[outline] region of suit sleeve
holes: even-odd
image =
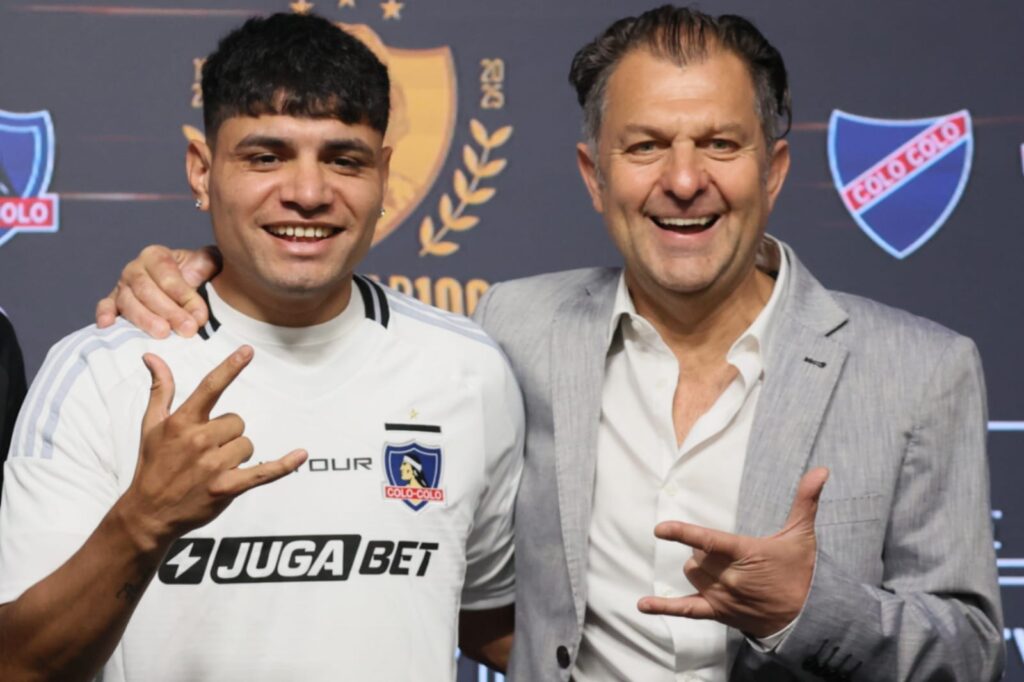
[[[904,456],[886,532],[883,555],[884,576],[880,585],[864,584],[851,577],[824,552],[819,551],[811,588],[799,621],[774,654],[763,657],[768,670],[778,664],[805,680],[996,680],[1002,675],[1005,653],[990,513],[988,464],[986,454],[987,420],[984,383],[976,347],[967,339],[957,336],[939,357],[914,413],[914,427]]]
[[[464,610],[479,610],[496,608],[513,602],[515,587],[514,560],[513,506],[522,471],[524,436],[524,416],[520,388],[503,354],[495,353],[489,358],[487,378],[484,388],[483,415],[485,430],[485,479],[488,484],[482,496],[467,543],[467,565],[461,605]]]

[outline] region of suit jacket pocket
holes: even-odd
[[[867,494],[858,496],[820,500],[816,520],[817,527],[874,521],[881,521],[885,518],[884,499],[881,494]]]

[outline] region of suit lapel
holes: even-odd
[[[847,315],[821,285],[803,267],[789,249],[784,247],[791,268],[786,285],[785,297],[772,324],[765,356],[765,379],[755,413],[741,482],[736,532],[745,535],[767,535],[779,531],[785,522],[800,479],[804,474],[826,410],[840,377],[848,349],[831,335],[846,323]],[[729,629],[729,649],[734,652],[742,640],[742,633]]]
[[[613,305],[618,271],[601,271],[601,278],[586,288],[586,295],[569,295],[556,314],[551,338],[552,398],[554,419],[555,463],[564,547],[578,623],[582,626],[586,600],[586,562],[595,474],[597,435],[600,416],[604,366],[607,350],[607,328]]]
[[[841,374],[848,350],[831,335],[846,323],[847,315],[821,285],[807,272],[787,247],[785,251],[791,267],[778,317],[773,321],[765,353],[765,380],[754,417],[741,484],[736,532],[751,535],[771,534],[779,530],[786,518],[800,478],[804,473],[826,409]]]

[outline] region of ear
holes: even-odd
[[[599,178],[599,173],[596,156],[593,152],[590,145],[585,142],[579,142],[576,148],[577,163],[580,173],[590,195],[593,207],[598,213],[603,213],[602,184]]]
[[[769,198],[769,210],[771,210],[788,174],[790,166],[790,154],[788,142],[784,140],[776,140],[769,159],[769,166],[766,181],[766,188]]]
[[[200,139],[191,139],[186,154],[186,173],[188,182],[196,199],[200,201],[204,210],[208,210],[210,193],[209,188],[210,176],[212,165],[212,152],[207,142]]]

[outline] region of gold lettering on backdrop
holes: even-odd
[[[463,283],[454,278],[445,276],[435,279],[428,276],[421,276],[414,279],[404,275],[393,274],[384,279],[377,275],[369,275],[372,279],[384,283],[391,288],[399,292],[416,298],[422,302],[450,312],[469,316],[473,313],[480,299],[490,286],[486,280],[476,278]]]
[[[505,64],[503,59],[496,58],[494,59],[484,59],[480,61],[481,71],[480,79],[482,95],[480,105],[482,109],[502,109],[505,103],[505,94],[503,88],[505,77]]]
[[[205,58],[193,58],[193,82],[191,87],[192,97],[191,104],[192,108],[198,109],[202,109],[202,91],[201,86],[202,72],[202,68],[206,60]]]

